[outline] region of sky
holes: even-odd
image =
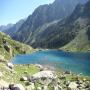
[[[6,25],[10,23],[15,23],[21,19],[28,17],[31,13],[32,14],[33,11],[40,5],[52,3],[54,0],[0,0],[0,25]]]

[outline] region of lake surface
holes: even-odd
[[[90,53],[73,53],[61,51],[55,50],[49,50],[45,51],[38,51],[31,54],[22,55],[18,55],[13,58],[12,62],[15,64],[35,64],[39,63],[37,64],[42,64],[57,67],[55,68],[59,68],[65,70],[69,70],[73,72],[74,73],[82,73],[84,75],[90,76]]]

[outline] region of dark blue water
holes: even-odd
[[[39,64],[43,64],[52,66],[65,70],[69,70],[75,73],[82,73],[84,75],[90,76],[90,53],[73,53],[61,51],[55,50],[49,50],[47,51],[39,51],[31,54],[23,55],[18,55],[14,57],[12,62],[15,64],[34,64],[38,63]]]

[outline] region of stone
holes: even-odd
[[[35,74],[33,76],[34,79],[38,79],[39,77],[39,79],[43,77],[48,78],[54,79],[58,77],[52,72],[54,71],[44,70],[46,71],[42,71]]]
[[[66,79],[66,76],[64,75],[62,75],[58,78],[61,79]]]
[[[20,81],[27,81],[28,80],[26,76],[25,78],[24,76],[20,78]]]
[[[14,65],[11,63],[7,63],[8,68],[13,69]]]
[[[15,90],[25,90],[25,89],[22,84],[18,84],[14,85],[14,88],[18,88]]]
[[[81,80],[79,80],[78,79],[77,84],[83,84],[83,81]]]
[[[71,72],[69,71],[65,71],[64,74],[71,74]]]
[[[43,72],[44,68],[43,66],[39,64],[36,64],[34,65],[40,69],[41,72],[42,70]]]
[[[42,90],[42,88],[41,87],[37,87],[37,90]]]
[[[78,84],[77,84],[74,82],[70,82],[69,86],[67,87],[71,90],[77,90]]]

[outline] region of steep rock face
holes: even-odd
[[[89,48],[90,43],[89,45],[90,40],[89,42],[90,39],[89,34],[89,28],[88,30],[90,23],[90,1],[88,2],[84,5],[77,5],[76,9],[74,11],[70,16],[63,20],[55,22],[55,23],[50,24],[50,23],[46,25],[48,27],[44,28],[43,27],[45,26],[43,26],[36,30],[32,37],[30,38],[32,39],[31,42],[27,42],[30,44],[35,47],[50,48],[58,48],[63,46],[69,43],[70,41],[70,44],[73,39],[74,41],[73,41],[75,44],[76,40],[74,40],[76,37],[78,40],[79,48],[77,49],[77,44],[74,48],[76,48],[76,50],[82,50],[82,49],[85,50],[84,46],[85,47],[86,44],[87,45],[87,49],[86,50],[89,50],[90,47]],[[73,44],[71,44],[67,46],[69,47],[67,48],[72,47]],[[84,39],[80,39],[80,35],[82,37],[84,37]],[[83,44],[79,43],[82,42],[83,42]],[[89,39],[86,38],[87,36]],[[85,41],[85,44],[84,43]]]
[[[31,44],[33,35],[35,35],[36,30],[44,24],[48,23],[52,23],[51,22],[56,20],[60,20],[70,15],[74,9],[77,4],[80,3],[86,3],[83,1],[87,1],[85,0],[80,1],[82,0],[74,0],[76,1],[72,0],[67,0],[69,1],[63,0],[55,0],[55,2],[51,4],[47,5],[46,3],[46,5],[42,5],[37,8],[33,13],[33,14],[28,17],[28,18],[16,33],[13,37],[13,39],[18,40],[25,43]],[[46,34],[48,33],[47,31]]]

